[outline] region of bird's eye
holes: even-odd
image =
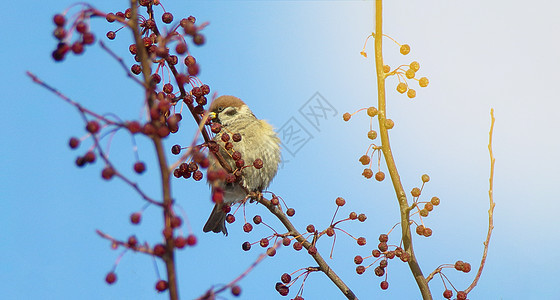
[[[218,107],[218,112],[222,112],[224,109],[224,107]]]

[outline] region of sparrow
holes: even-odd
[[[241,178],[239,182],[228,183],[224,180],[217,180],[211,183],[212,189],[221,189],[223,193],[223,201],[216,203],[208,220],[203,228],[204,232],[212,231],[216,233],[221,232],[227,236],[227,231],[225,223],[226,214],[223,210],[224,206],[240,202],[246,199],[247,195],[246,189],[250,192],[261,192],[267,188],[277,172],[281,158],[280,151],[280,140],[273,128],[267,121],[257,119],[251,110],[241,99],[228,95],[217,97],[211,104],[209,109],[211,121],[221,124],[222,129],[213,139],[219,146],[219,152],[229,166],[234,170],[239,169],[236,165],[236,160],[232,158],[234,151],[239,151],[246,167],[241,169]],[[231,136],[237,133],[241,135],[241,140],[236,142],[229,140],[233,145],[233,149],[227,150],[221,136],[226,133]],[[215,171],[222,168],[215,156],[212,152],[209,156],[209,171]],[[252,165],[256,159],[262,160],[262,168],[258,169]]]

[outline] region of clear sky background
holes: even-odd
[[[495,108],[495,228],[484,273],[469,299],[557,299],[558,269],[555,251],[560,245],[557,214],[560,205],[556,195],[559,182],[558,91],[560,5],[553,1],[385,1],[384,32],[413,49],[408,56],[401,56],[395,43],[384,39],[385,62],[393,67],[417,60],[421,67],[418,74],[430,78],[430,87],[418,90],[414,101],[394,91],[396,78],[388,79],[388,115],[397,125],[389,132],[395,157],[406,191],[418,185],[423,172],[432,176],[422,197],[438,196],[443,201],[425,221],[434,233],[429,239],[415,237],[415,250],[425,275],[441,264],[464,260],[478,268],[487,228],[489,158],[487,150],[490,109]],[[101,163],[81,169],[74,166],[75,157],[84,153],[86,146],[72,152],[67,145],[69,137],[84,135],[84,126],[76,110],[29,80],[24,71],[30,70],[77,101],[100,113],[116,112],[123,118],[137,118],[141,113],[142,91],[124,75],[123,70],[98,46],[87,48],[82,57],[70,56],[62,64],[53,62],[50,55],[54,47],[52,17],[74,1],[7,1],[1,22],[4,33],[1,125],[0,174],[0,299],[166,299],[168,294],[158,295],[153,288],[158,277],[149,256],[127,253],[117,267],[118,282],[110,287],[103,280],[121,251],[112,251],[108,242],[95,235],[96,228],[123,239],[133,234],[152,243],[160,241],[161,212],[153,207],[146,211],[141,227],[129,224],[129,215],[145,204],[130,188],[117,180],[107,182],[100,180]],[[210,85],[212,92],[237,95],[249,104],[255,114],[280,128],[294,117],[313,137],[293,155],[283,150],[285,162],[270,188],[297,210],[292,222],[302,230],[311,222],[319,229],[329,225],[338,195],[348,200],[341,217],[353,210],[368,214],[366,223],[342,225],[354,235],[367,237],[369,244],[360,248],[351,238],[338,234],[331,265],[361,299],[417,299],[421,298],[407,265],[396,260],[390,261],[388,272],[389,291],[379,290],[379,280],[370,269],[362,276],[355,275],[354,255],[367,255],[376,245],[377,235],[388,231],[398,220],[398,207],[388,179],[382,183],[364,179],[358,159],[368,147],[369,118],[361,114],[344,123],[341,114],[376,104],[372,40],[367,45],[368,59],[359,54],[373,27],[373,1],[164,1],[165,8],[178,18],[194,15],[199,22],[211,22],[204,32],[207,42],[203,47],[190,47],[201,65],[201,80]],[[209,188],[203,183],[174,179],[173,192],[199,241],[196,247],[178,252],[178,276],[183,300],[198,297],[213,285],[227,284],[249,266],[263,250],[258,247],[243,253],[241,244],[271,234],[261,225],[249,234],[243,232],[239,221],[229,226],[230,236],[203,234],[201,229],[211,209]],[[284,299],[273,289],[281,274],[316,264],[307,254],[286,247],[254,269],[240,284],[243,290],[241,299]],[[138,141],[140,159],[147,162],[148,172],[141,176],[130,174],[153,198],[159,196],[159,183],[151,145],[141,137]],[[320,273],[311,274],[305,285],[304,299],[343,299],[342,294]],[[314,128],[299,112],[317,92],[335,109]],[[112,141],[111,156],[125,170],[131,170],[134,156],[129,136],[119,132]],[[133,59],[126,53],[131,35],[123,30],[109,45],[130,64]],[[168,140],[166,146],[191,141],[194,126],[186,117],[181,132]],[[475,275],[449,270],[445,273],[459,290],[467,287]],[[251,205],[247,209],[248,218],[258,214],[280,232],[282,228],[263,207]],[[114,12],[126,8],[126,1],[93,1],[97,9]],[[117,26],[97,19],[90,24],[99,39]],[[429,283],[435,298],[440,300],[443,288],[439,279]],[[327,258],[332,242],[321,238],[319,249]],[[399,242],[398,232],[390,234],[390,241]]]

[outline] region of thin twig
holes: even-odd
[[[469,287],[464,292],[468,294],[477,284],[478,280],[479,280],[486,261],[490,238],[494,227],[493,222],[493,213],[495,205],[493,198],[493,187],[494,171],[495,159],[493,155],[492,147],[492,143],[493,131],[495,120],[494,115],[494,111],[495,110],[491,109],[491,124],[489,134],[489,142],[488,147],[490,158],[491,164],[489,180],[489,192],[488,190],[490,207],[488,211],[489,219],[489,223],[487,235],[486,239],[483,244],[484,244],[484,248],[482,257],[480,265],[477,273],[473,281]]]

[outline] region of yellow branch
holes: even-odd
[[[374,40],[375,57],[378,92],[378,118],[382,145],[382,149],[387,166],[400,207],[401,219],[402,237],[404,248],[410,255],[408,263],[422,295],[423,299],[432,299],[431,293],[415,256],[412,244],[412,239],[410,227],[409,208],[407,200],[393,156],[389,141],[388,130],[385,124],[387,118],[386,105],[385,82],[386,75],[383,69],[382,40],[383,35],[382,26],[382,0],[376,0],[375,5],[375,27]]]

